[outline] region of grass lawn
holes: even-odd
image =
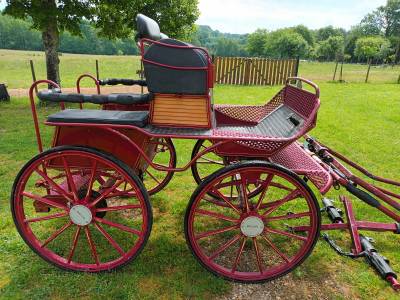
[[[117,272],[92,275],[61,271],[43,261],[25,245],[15,229],[9,209],[9,195],[13,181],[18,171],[37,151],[31,117],[26,98],[0,104],[0,219],[0,298],[6,299],[81,298],[133,298],[137,299],[168,298],[197,298],[204,299],[224,295],[231,291],[232,284],[216,277],[202,268],[192,256],[185,243],[183,229],[183,219],[187,203],[196,186],[189,171],[176,174],[168,187],[151,198],[154,214],[154,225],[149,241],[141,255],[132,263]],[[400,86],[395,84],[348,84],[320,83],[322,106],[320,110],[318,125],[312,134],[334,148],[366,166],[374,173],[399,179],[400,136],[398,131],[400,122]],[[319,241],[313,253],[290,277],[301,288],[304,281],[321,291],[321,295],[329,299],[357,298],[364,299],[398,299],[398,295],[368,267],[362,259],[356,260],[341,257],[334,253],[325,242]],[[215,90],[216,103],[257,104],[263,103],[278,91],[280,87],[250,87],[218,86]],[[399,237],[386,233],[382,234],[370,234],[377,242],[377,247],[390,259],[393,269],[400,271]],[[189,158],[194,141],[174,141],[178,154],[178,163],[182,165]],[[359,201],[354,201],[358,217],[384,221],[383,217]],[[349,247],[349,238],[344,234],[337,233],[333,236],[345,247]],[[38,110],[42,118],[56,109],[43,108]],[[43,128],[47,145],[51,138],[51,128]],[[78,56],[66,55],[62,57],[76,63]],[[21,70],[22,64],[14,66],[16,70]],[[119,58],[106,58],[117,63]],[[337,197],[338,193],[333,191],[330,197]],[[331,288],[331,281],[339,288]],[[120,64],[114,68],[120,71]],[[295,288],[292,293],[297,297]],[[259,288],[269,288],[265,285]],[[85,66],[90,67],[89,61]]]
[[[70,54],[62,54],[60,57],[60,65],[61,83],[63,87],[74,87],[78,76],[84,73],[96,74],[95,63],[96,59],[99,59],[100,78],[137,78],[136,71],[140,69],[139,56],[116,56],[94,55]],[[32,51],[4,50],[0,50],[0,83],[5,83],[9,89],[20,88],[29,88],[32,82],[29,60],[33,60],[37,79],[46,78],[44,52]],[[299,74],[304,77],[316,81],[328,81],[332,80],[335,64],[331,62],[323,63],[302,61],[300,64]],[[400,75],[400,65],[394,67],[388,66],[372,66],[370,73],[369,82],[374,83],[395,83]],[[367,69],[367,65],[355,64],[345,64],[343,70],[343,79],[349,83],[364,82]],[[90,80],[82,81],[82,86],[94,86]],[[340,68],[338,68],[336,79],[339,79],[339,72]]]

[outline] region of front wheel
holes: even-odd
[[[187,209],[185,219],[185,233],[187,242],[194,255],[206,269],[215,274],[230,280],[250,283],[267,281],[281,276],[291,271],[303,262],[311,252],[317,240],[320,224],[320,215],[318,203],[314,195],[302,179],[287,169],[270,163],[259,161],[237,163],[223,168],[207,177],[199,186],[193,194]],[[251,199],[246,185],[255,183],[256,180],[262,188],[260,195]],[[237,197],[226,197],[226,191],[236,190]],[[217,194],[221,201],[213,201],[207,194]],[[303,228],[303,232],[294,232],[297,225]]]
[[[141,181],[130,168],[118,159],[94,149],[72,146],[60,146],[41,153],[28,162],[19,173],[14,183],[11,198],[11,209],[15,224],[24,241],[43,259],[59,267],[67,270],[95,272],[115,269],[128,263],[139,254],[147,242],[152,227],[152,214],[148,194]],[[120,186],[125,186],[125,191],[119,190]]]

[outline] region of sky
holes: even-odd
[[[386,4],[386,0],[312,0],[310,1],[304,0],[209,0],[199,0],[199,7],[201,14],[196,23],[200,25],[209,25],[212,29],[232,33],[249,33],[253,32],[258,28],[264,28],[270,30],[302,24],[312,29],[315,29],[329,25],[336,27],[341,27],[347,29],[360,22],[365,15],[380,6]]]
[[[359,23],[364,16],[378,7],[385,4],[387,0],[276,0],[199,0],[200,16],[196,23],[202,25],[209,25],[215,30],[232,33],[249,33],[253,32],[258,28],[264,28],[270,30],[302,24],[312,29],[316,29],[324,26],[331,25],[348,29],[353,25]],[[0,9],[5,7],[5,0],[0,0]]]

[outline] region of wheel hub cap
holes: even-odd
[[[92,219],[92,213],[89,208],[83,205],[74,205],[70,210],[69,214],[72,222],[77,225],[81,226],[85,226],[91,223]]]
[[[261,218],[254,216],[249,216],[242,220],[240,227],[241,231],[245,236],[250,237],[255,237],[259,235],[263,232],[264,228],[264,224]]]

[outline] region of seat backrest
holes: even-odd
[[[136,38],[139,39],[145,38],[150,39],[156,41],[160,40],[162,36],[158,23],[152,19],[142,14],[138,14],[136,18],[137,28],[137,33]]]
[[[185,47],[192,45],[173,39],[163,39],[159,41],[164,44],[152,44],[146,51],[144,57],[144,69],[149,91],[155,93],[178,94],[201,95],[207,94],[207,69],[208,63],[207,58],[202,51],[195,49],[190,49],[169,47],[165,45]],[[180,68],[195,68],[190,70],[174,69],[173,67]],[[163,67],[165,66],[171,66],[173,68]]]

